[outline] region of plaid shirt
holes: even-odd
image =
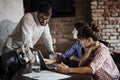
[[[90,62],[90,66],[93,70],[93,78],[96,80],[119,80],[120,74],[118,69],[110,54],[109,50],[106,46],[101,43],[100,45],[102,46],[98,48],[94,54],[92,61]]]

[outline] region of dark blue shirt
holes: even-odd
[[[83,48],[78,41],[76,41],[71,48],[66,51],[66,52],[62,54],[62,57],[65,59],[69,58],[73,55],[74,55],[80,58],[82,57],[84,53],[84,49]]]

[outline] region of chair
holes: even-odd
[[[108,48],[110,44],[106,41],[100,40],[98,41],[100,42],[107,46]]]
[[[114,51],[112,55],[111,53],[111,55],[117,66],[120,72],[120,54],[114,53]]]

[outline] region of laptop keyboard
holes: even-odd
[[[47,64],[48,67],[52,68],[57,67],[53,64]]]

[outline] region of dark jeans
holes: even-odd
[[[0,80],[3,80],[3,75],[5,74],[4,71],[2,64],[2,56],[0,56]]]

